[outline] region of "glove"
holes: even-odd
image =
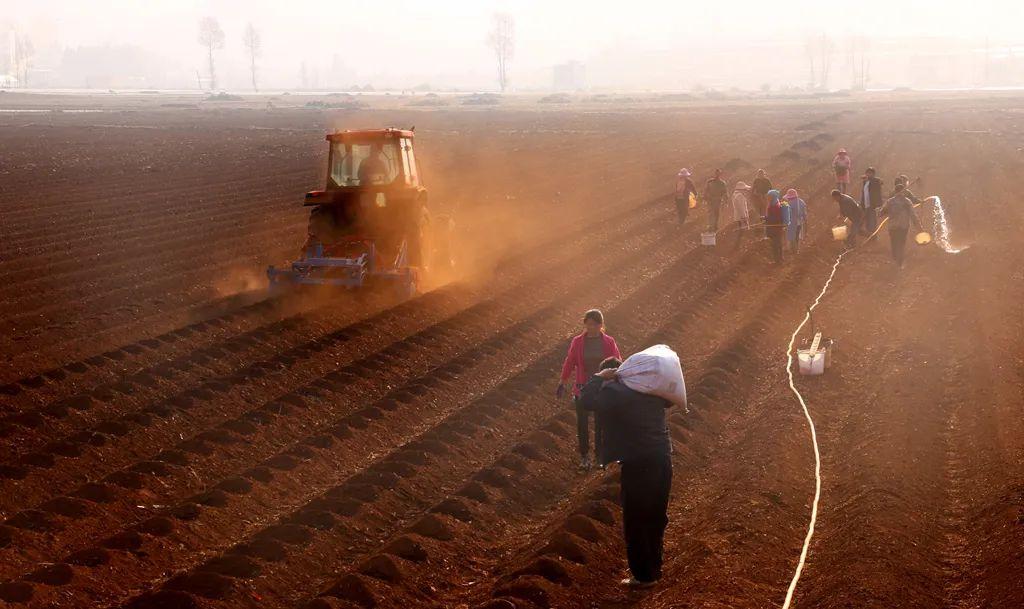
[[[559,384],[556,390],[556,399],[560,399],[564,398],[565,392],[565,388],[564,384]]]

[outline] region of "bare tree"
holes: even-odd
[[[508,13],[496,13],[493,17],[493,27],[488,37],[488,42],[494,51],[497,61],[499,87],[503,93],[509,85],[508,72],[509,64],[514,54],[514,18]]]
[[[820,37],[818,48],[820,59],[819,63],[820,67],[820,87],[827,90],[830,70],[835,48],[834,42],[823,32]]]
[[[35,51],[34,46],[30,38],[26,35],[21,35],[17,34],[14,36],[13,55],[15,77],[20,81],[22,87],[28,88],[29,83],[29,73]]]
[[[835,47],[834,42],[823,32],[820,36],[810,36],[805,40],[804,49],[809,61],[810,86],[812,89],[827,88]]]
[[[210,91],[216,91],[216,79],[214,59],[214,51],[224,48],[224,33],[216,19],[212,17],[206,17],[200,20],[198,41],[207,49],[210,79]]]
[[[250,59],[250,67],[253,90],[258,91],[256,74],[257,70],[256,65],[256,59],[261,55],[261,38],[259,33],[250,21],[247,25],[243,35],[243,40],[245,47]]]
[[[815,58],[816,57],[815,42],[816,42],[814,38],[808,38],[805,42],[804,49],[809,62],[809,88],[813,90],[816,88],[816,81]]]

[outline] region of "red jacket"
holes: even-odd
[[[576,380],[574,384],[573,393],[577,395],[580,387],[587,382],[584,367],[584,340],[586,333],[584,332],[572,338],[567,355],[564,361],[560,380],[563,384],[568,381],[575,368]],[[622,358],[614,338],[602,332],[605,359],[611,357]]]

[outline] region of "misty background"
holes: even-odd
[[[570,0],[391,1],[257,0],[98,0],[90,3],[66,0],[0,1],[0,86],[29,88],[150,89],[252,91],[256,88],[268,91],[500,90],[503,79],[508,91],[746,90],[1024,87],[1024,9],[1018,1],[1004,0],[964,4],[907,0],[863,0],[859,2],[731,0],[714,3],[657,2],[650,0],[599,3]],[[506,61],[506,78],[499,78],[498,57]],[[201,27],[207,27],[206,44],[200,42]],[[496,35],[505,44],[496,52]],[[209,74],[211,50],[215,75]]]

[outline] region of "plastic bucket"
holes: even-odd
[[[701,241],[702,245],[707,246],[716,246],[716,233],[712,232],[701,232]]]
[[[832,233],[833,239],[837,241],[843,241],[847,239],[848,233],[848,229],[846,225],[840,225],[842,226],[832,227]]]
[[[827,354],[827,350],[820,349],[812,356],[809,349],[798,349],[797,356],[800,375],[819,375],[823,374],[826,366]]]

